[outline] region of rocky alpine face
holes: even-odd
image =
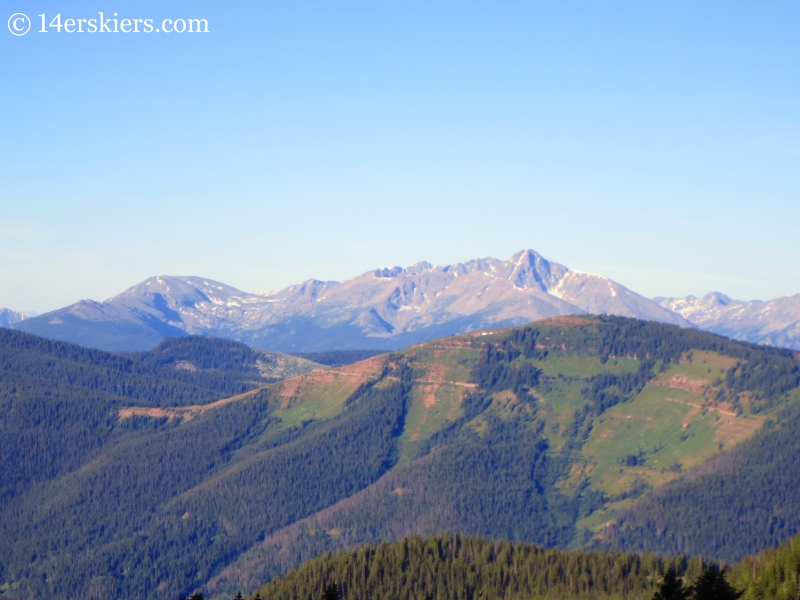
[[[310,280],[276,292],[247,293],[221,283],[199,277],[155,276],[102,303],[88,300],[14,325],[19,330],[108,350],[148,350],[166,336],[197,334],[241,340],[257,348],[292,352],[363,348],[394,349],[444,336],[487,327],[519,325],[547,317],[572,314],[609,314],[691,326],[681,315],[602,276],[574,270],[547,260],[533,250],[521,251],[507,260],[486,258],[445,266],[434,266],[424,261],[406,268],[380,268],[343,282]]]
[[[0,327],[9,327],[32,316],[28,313],[14,311],[6,308],[0,308]]]
[[[697,327],[742,341],[791,348],[800,351],[800,294],[782,297],[767,301],[738,301],[718,292],[712,292],[701,298],[693,296],[681,298],[655,298],[660,305],[681,315]]]

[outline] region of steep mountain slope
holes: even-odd
[[[197,578],[205,578],[267,532],[322,508],[372,483],[391,463],[393,434],[404,411],[402,385],[389,382],[379,389],[360,388],[361,401],[350,401],[346,415],[286,429],[272,413],[281,403],[280,386],[263,388],[201,405],[163,402],[164,390],[157,394],[160,404],[105,401],[104,405],[87,393],[83,414],[66,419],[54,409],[30,416],[40,422],[47,421],[52,431],[32,429],[24,441],[7,436],[5,464],[48,438],[63,437],[63,429],[82,427],[83,438],[102,434],[101,444],[77,449],[81,456],[61,469],[51,469],[17,489],[0,507],[0,578],[22,598],[174,597]],[[370,374],[380,374],[381,362],[327,375],[319,369],[308,381],[325,382],[330,397],[348,398]],[[198,373],[172,367],[186,379]],[[47,408],[52,405],[46,392],[40,402]],[[25,412],[12,406],[7,412],[13,416]],[[269,511],[264,511],[265,498],[269,499]],[[62,452],[56,458],[71,459]]]
[[[394,349],[440,337],[491,326],[513,326],[552,316],[585,313],[630,316],[686,326],[690,325],[680,316],[602,276],[572,271],[529,250],[518,253],[507,261],[489,258],[439,268],[423,262],[408,268],[378,269],[341,283],[312,280],[277,292],[250,295],[220,283],[196,277],[153,277],[104,302],[85,301],[17,324],[13,327],[38,335],[110,350],[145,350],[163,337],[187,334],[207,335],[240,340],[255,347],[286,352],[302,352],[365,348]]]
[[[294,357],[262,353],[232,341],[193,337],[165,340],[152,351],[140,354],[118,355],[35,337],[21,332],[0,329],[0,440],[0,463],[4,472],[0,482],[0,506],[36,484],[70,473],[83,465],[123,432],[117,426],[117,412],[131,405],[145,411],[177,406],[204,404],[249,391],[278,378],[279,373],[291,375],[310,371],[321,366]]]
[[[340,368],[319,370],[216,401],[106,404],[80,422],[86,437],[105,431],[104,443],[63,469],[58,462],[34,482],[23,482],[0,507],[0,579],[21,598],[78,597],[174,598],[201,588],[218,597],[252,589],[308,559],[330,550],[444,530],[563,547],[592,541],[620,511],[682,476],[683,472],[751,439],[769,419],[780,424],[800,398],[800,368],[790,352],[744,344],[696,330],[619,317],[555,317],[523,328],[486,330],[446,338]],[[778,509],[767,504],[763,510],[745,509],[756,524]],[[713,553],[723,556],[733,547],[724,541]],[[21,444],[12,437],[9,462]],[[55,414],[42,410],[37,418],[49,422]],[[48,396],[40,395],[40,405],[50,407]],[[724,523],[735,534],[738,523]],[[791,523],[777,537],[791,534]]]
[[[703,329],[739,340],[800,350],[800,294],[778,298],[768,301],[742,301],[734,300],[718,292],[712,292],[701,298],[690,296],[683,298],[654,298],[660,305],[681,315],[693,324]]]

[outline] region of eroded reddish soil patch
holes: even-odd
[[[426,371],[426,381],[435,382],[441,383],[445,381],[445,377],[448,367],[445,365],[438,363],[434,363],[429,365]]]
[[[648,384],[657,387],[669,387],[683,390],[702,395],[704,395],[708,390],[711,387],[707,381],[700,379],[691,379],[683,375],[674,375],[670,380],[662,380],[652,381]]]
[[[420,386],[420,391],[423,396],[423,403],[426,408],[430,408],[436,405],[436,397],[435,395],[439,387],[439,384],[428,384],[426,385]]]
[[[288,379],[275,385],[279,386],[279,395],[288,402],[291,398],[295,398],[301,393],[314,388],[327,386],[336,382],[343,383],[354,390],[362,383],[379,373],[383,366],[383,359],[377,358],[371,358],[354,364],[332,369],[320,369]]]
[[[255,394],[263,388],[259,388],[245,393],[222,399],[206,405],[196,405],[180,407],[159,408],[149,407],[128,407],[120,409],[118,415],[119,421],[136,416],[146,416],[152,418],[162,418],[166,417],[170,421],[175,418],[183,419],[187,421],[202,413],[224,405],[230,403],[242,400]]]

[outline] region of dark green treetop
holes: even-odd
[[[653,597],[653,600],[688,600],[693,589],[684,587],[682,578],[678,577],[674,568],[670,567],[664,575],[662,582]]]
[[[720,569],[712,565],[710,565],[704,568],[700,576],[692,588],[692,594],[693,600],[739,600],[745,592],[739,591],[728,583],[725,577],[726,569]]]
[[[322,600],[341,600],[342,598],[341,593],[337,584],[332,582],[331,584],[327,585],[322,595]]]

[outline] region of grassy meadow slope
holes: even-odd
[[[713,458],[674,483],[657,490],[634,505],[619,512],[592,544],[596,547],[623,547],[627,549],[647,549],[668,553],[686,553],[735,559],[779,543],[800,530],[800,476],[796,458],[800,455],[800,404],[796,403],[777,413],[760,432],[732,450]]]
[[[169,599],[200,589],[217,598],[249,590],[323,552],[444,530],[559,547],[607,542],[609,524],[634,505],[693,476],[696,470],[776,431],[798,398],[800,368],[790,352],[739,343],[698,331],[619,317],[558,317],[525,327],[477,332],[442,339],[339,368],[321,370],[201,402],[128,402],[105,407],[103,425],[115,438],[71,469],[60,471],[22,490],[0,509],[0,591],[24,598],[112,597]],[[739,552],[725,540],[711,555]],[[755,524],[766,516],[750,510]],[[792,535],[791,524],[779,536]]]

